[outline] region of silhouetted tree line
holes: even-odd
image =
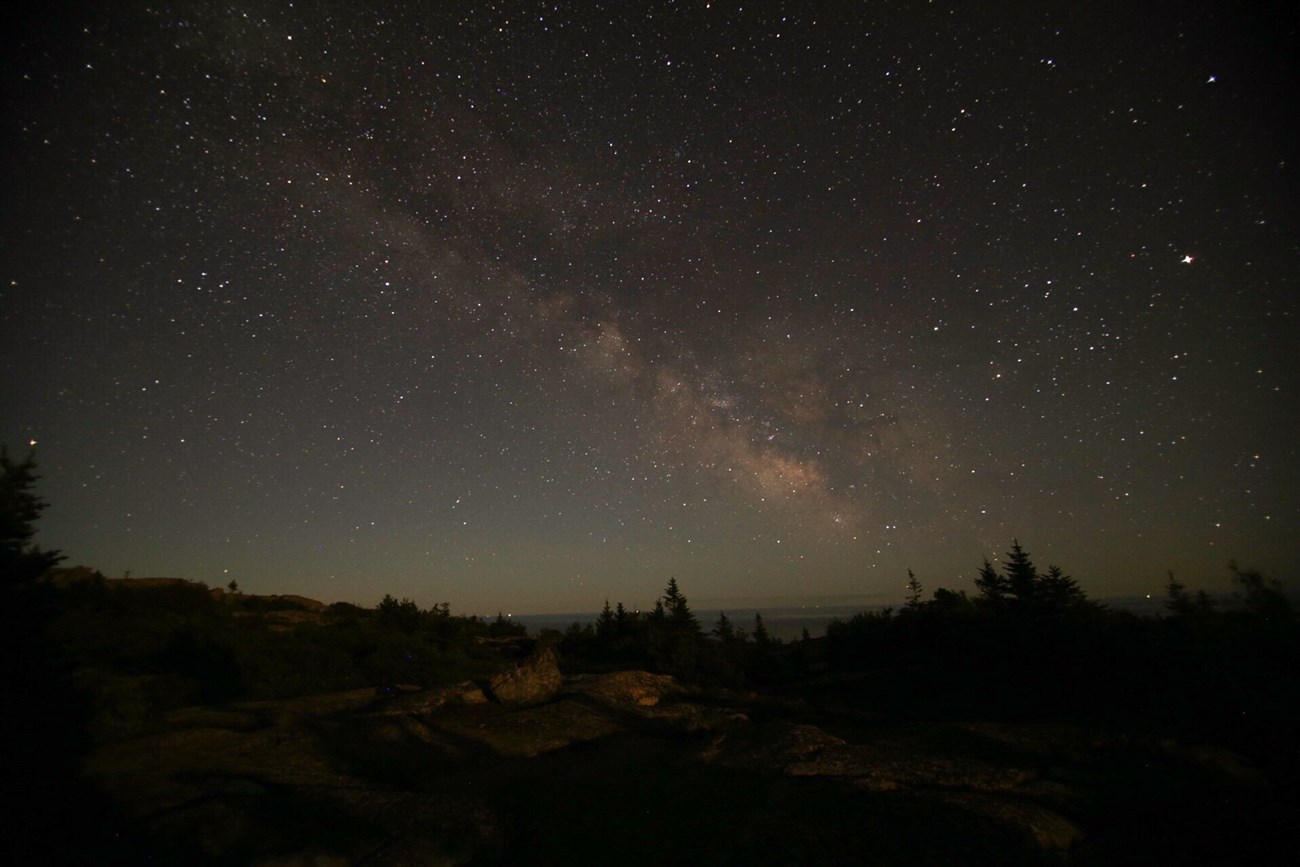
[[[1041,571],[1016,540],[998,569],[986,560],[975,574],[976,596],[939,587],[928,601],[922,598],[920,581],[909,570],[908,599],[902,609],[867,612],[828,625],[825,656],[831,677],[847,678],[852,699],[905,714],[939,716],[1063,716],[1122,722],[1231,744],[1245,750],[1297,735],[1286,709],[1300,699],[1300,630],[1294,609],[1279,582],[1233,563],[1228,566],[1237,593],[1221,601],[1204,592],[1192,594],[1170,575],[1164,617],[1144,617],[1091,602],[1073,579],[1055,565]]]
[[[1140,720],[1165,729],[1190,729],[1223,742],[1261,742],[1296,728],[1279,724],[1300,694],[1300,632],[1293,607],[1277,581],[1231,563],[1230,572],[1238,593],[1227,601],[1192,592],[1170,575],[1165,617],[1141,617],[1090,602],[1076,581],[1054,564],[1041,571],[1017,540],[997,568],[986,560],[975,573],[975,596],[940,587],[925,599],[921,579],[909,570],[905,605],[830,622],[824,639],[784,643],[771,637],[760,615],[742,627],[723,612],[706,633],[674,577],[648,613],[606,603],[595,623],[544,636],[557,644],[566,667],[592,670],[643,668],[705,685],[793,688],[900,714],[981,716],[1068,715]],[[268,617],[290,601],[210,591],[202,584],[114,587],[99,576],[58,587],[35,579],[62,558],[33,544],[35,523],[46,504],[32,491],[36,478],[32,457],[18,463],[0,451],[0,575],[14,596],[3,632],[6,672],[17,693],[30,696],[28,717],[57,719],[46,731],[71,743],[146,731],[162,709],[192,703],[278,697],[395,683],[433,686],[481,676],[500,664],[490,640],[522,636],[524,630],[500,615],[493,621],[452,615],[446,603],[427,609],[387,594],[373,609],[337,602],[314,621],[287,626]]]
[[[591,670],[637,668],[673,675],[689,683],[722,686],[759,684],[791,676],[797,671],[790,648],[770,635],[760,613],[755,613],[751,630],[735,625],[725,612],[721,612],[715,625],[706,634],[674,577],[670,577],[667,586],[649,613],[629,609],[620,601],[611,609],[608,599],[594,624],[575,623],[562,633],[548,636],[557,643],[566,665]]]

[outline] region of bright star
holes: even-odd
[[[1190,264],[1194,261],[1194,257],[1190,255],[1184,255],[1181,261],[1184,264]]]

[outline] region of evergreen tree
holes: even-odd
[[[1177,579],[1172,571],[1167,571],[1168,580],[1165,586],[1166,596],[1164,606],[1171,616],[1178,617],[1188,617],[1207,613],[1213,610],[1215,603],[1206,591],[1202,590],[1193,595],[1189,592],[1184,584]]]
[[[755,643],[762,647],[764,647],[774,642],[764,623],[761,613],[755,612],[753,635]]]
[[[1041,576],[1037,593],[1038,600],[1052,608],[1066,608],[1080,605],[1086,602],[1086,596],[1075,580],[1066,574],[1057,565],[1050,565],[1046,574]]]
[[[526,628],[521,625],[512,623],[509,618],[499,611],[494,621],[487,626],[488,635],[495,637],[521,636],[526,634]],[[434,621],[438,623],[450,624],[450,615],[437,614]],[[444,602],[442,610],[446,610]]]
[[[670,578],[662,600],[662,606],[666,611],[670,627],[674,630],[682,633],[699,634],[700,630],[698,621],[689,608],[686,597],[681,593],[674,576]]]
[[[663,595],[662,600],[666,609],[670,611],[683,600],[683,597],[674,576],[670,576]]]
[[[575,620],[566,629],[564,633],[564,638],[569,641],[579,641],[583,642],[592,640],[596,637],[592,624],[589,622],[584,624]]]
[[[35,473],[34,453],[19,463],[10,459],[7,448],[0,447],[0,585],[34,581],[65,558],[57,551],[45,551],[32,544],[36,522],[48,504],[31,490],[39,478]]]
[[[948,617],[968,614],[974,610],[974,603],[969,599],[964,591],[954,591],[940,587],[935,590],[928,608],[937,615]]]
[[[1236,561],[1230,561],[1229,568],[1233,576],[1233,583],[1242,589],[1243,594],[1240,598],[1247,611],[1266,621],[1277,623],[1287,623],[1295,619],[1295,610],[1282,591],[1282,583],[1274,579],[1267,579],[1257,570],[1239,568]]]
[[[908,569],[907,596],[906,607],[911,610],[915,610],[920,607],[922,598],[922,586],[910,568]]]
[[[611,610],[608,599],[606,599],[602,610],[598,618],[596,626],[596,633],[597,637],[603,640],[608,640],[614,637],[616,629],[615,613]]]
[[[420,617],[420,612],[415,602],[404,597],[400,602],[390,594],[385,595],[376,609],[379,622],[388,628],[394,628],[405,633],[412,633],[419,627]]]
[[[1176,579],[1171,569],[1167,574],[1168,578],[1166,586],[1166,597],[1165,607],[1172,615],[1179,616],[1190,614],[1194,607],[1191,598],[1187,592],[1186,585]]]
[[[720,612],[717,623],[712,632],[713,636],[723,643],[731,643],[735,641],[736,637],[735,629],[731,621],[724,612]]]
[[[663,596],[656,600],[655,607],[646,624],[643,637],[649,662],[654,669],[667,672],[686,680],[694,678],[698,668],[704,637],[697,620],[690,609],[674,578],[670,578]]]
[[[974,582],[980,594],[981,599],[987,602],[996,604],[1001,602],[1005,599],[1007,592],[1006,580],[995,569],[986,557]]]
[[[1007,559],[1003,566],[1006,590],[1020,603],[1033,603],[1038,595],[1039,585],[1039,574],[1030,557],[1017,540],[1013,539],[1012,549],[1006,555]]]
[[[1029,555],[1017,540],[1013,540],[1011,550],[1006,554],[1000,575],[986,557],[976,579],[976,585],[984,602],[997,606],[1012,602],[1018,608],[1056,610],[1086,604],[1086,596],[1075,580],[1055,565],[1050,566],[1046,573],[1040,573]]]

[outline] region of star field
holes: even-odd
[[[166,575],[373,604],[386,592],[465,612],[594,610],[607,597],[645,606],[674,575],[693,600],[901,598],[909,566],[926,585],[971,590],[975,567],[1019,538],[1039,560],[1061,563],[1093,597],[1158,592],[1170,568],[1193,587],[1222,584],[1230,557],[1286,578],[1296,575],[1296,239],[1293,137],[1295,11],[1202,4],[1042,4],[1012,12],[934,3],[828,4],[655,3],[586,8],[569,4],[245,3],[108,3],[23,22],[6,38],[0,438],[16,450],[34,439],[48,501],[40,541],[108,574]]]

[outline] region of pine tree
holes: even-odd
[[[1004,601],[1007,593],[1006,579],[997,572],[989,560],[985,558],[976,578],[975,583],[982,599],[995,604]]]
[[[1033,603],[1039,594],[1039,575],[1027,552],[1023,549],[1017,540],[1013,539],[1012,549],[1006,555],[1007,559],[1003,567],[1005,575],[1005,584],[1007,591],[1021,603]]]
[[[906,606],[908,609],[915,610],[919,608],[921,604],[922,594],[922,586],[910,568],[907,571],[908,575],[908,581],[906,585],[908,592]]]
[[[19,462],[11,461],[6,447],[0,447],[0,584],[26,583],[37,579],[65,558],[57,551],[44,551],[33,543],[36,522],[48,504],[32,491],[36,481],[34,454]]]
[[[765,626],[761,613],[755,612],[753,636],[755,643],[762,647],[773,643],[773,640]]]
[[[1168,580],[1165,588],[1167,597],[1164,607],[1173,615],[1178,616],[1190,614],[1194,607],[1190,597],[1187,592],[1186,585],[1177,580],[1172,570],[1167,572]]]
[[[730,643],[735,641],[736,635],[734,626],[723,610],[720,614],[717,623],[712,632],[712,634],[715,638],[724,643]]]
[[[666,611],[669,625],[675,630],[683,633],[699,634],[700,630],[698,621],[689,608],[686,597],[681,593],[674,576],[671,576],[661,601],[663,607]]]
[[[973,610],[973,604],[964,591],[953,591],[939,586],[934,592],[932,600],[929,604],[932,610],[938,615],[950,617],[966,614]]]
[[[671,611],[683,598],[674,576],[670,576],[662,598],[666,609]]]
[[[1012,548],[1005,556],[1000,575],[986,558],[975,581],[983,602],[998,605],[1009,603],[1023,610],[1058,610],[1087,604],[1086,595],[1073,578],[1067,575],[1058,566],[1050,565],[1046,573],[1040,573],[1029,555],[1017,540],[1013,540]]]
[[[1282,583],[1275,579],[1267,579],[1256,569],[1241,569],[1235,560],[1230,562],[1228,567],[1232,574],[1234,584],[1241,588],[1243,592],[1239,597],[1247,611],[1264,620],[1277,623],[1289,623],[1295,619],[1295,610],[1283,592]]]
[[[1188,592],[1185,584],[1177,580],[1173,572],[1167,571],[1168,580],[1165,588],[1167,597],[1165,603],[1166,610],[1175,617],[1189,616],[1200,613],[1205,613],[1213,610],[1214,602],[1203,589],[1194,595]]]
[[[415,632],[420,626],[421,613],[414,601],[404,597],[399,601],[390,594],[385,595],[375,610],[379,621],[385,628],[393,628],[405,633]],[[498,613],[499,620],[502,614]]]
[[[604,641],[614,637],[616,628],[615,614],[611,609],[607,597],[596,624],[596,636]]]
[[[1039,600],[1049,606],[1056,608],[1065,608],[1080,605],[1086,601],[1086,596],[1075,580],[1066,574],[1057,565],[1050,565],[1046,574],[1042,575],[1039,581],[1038,596]]]

